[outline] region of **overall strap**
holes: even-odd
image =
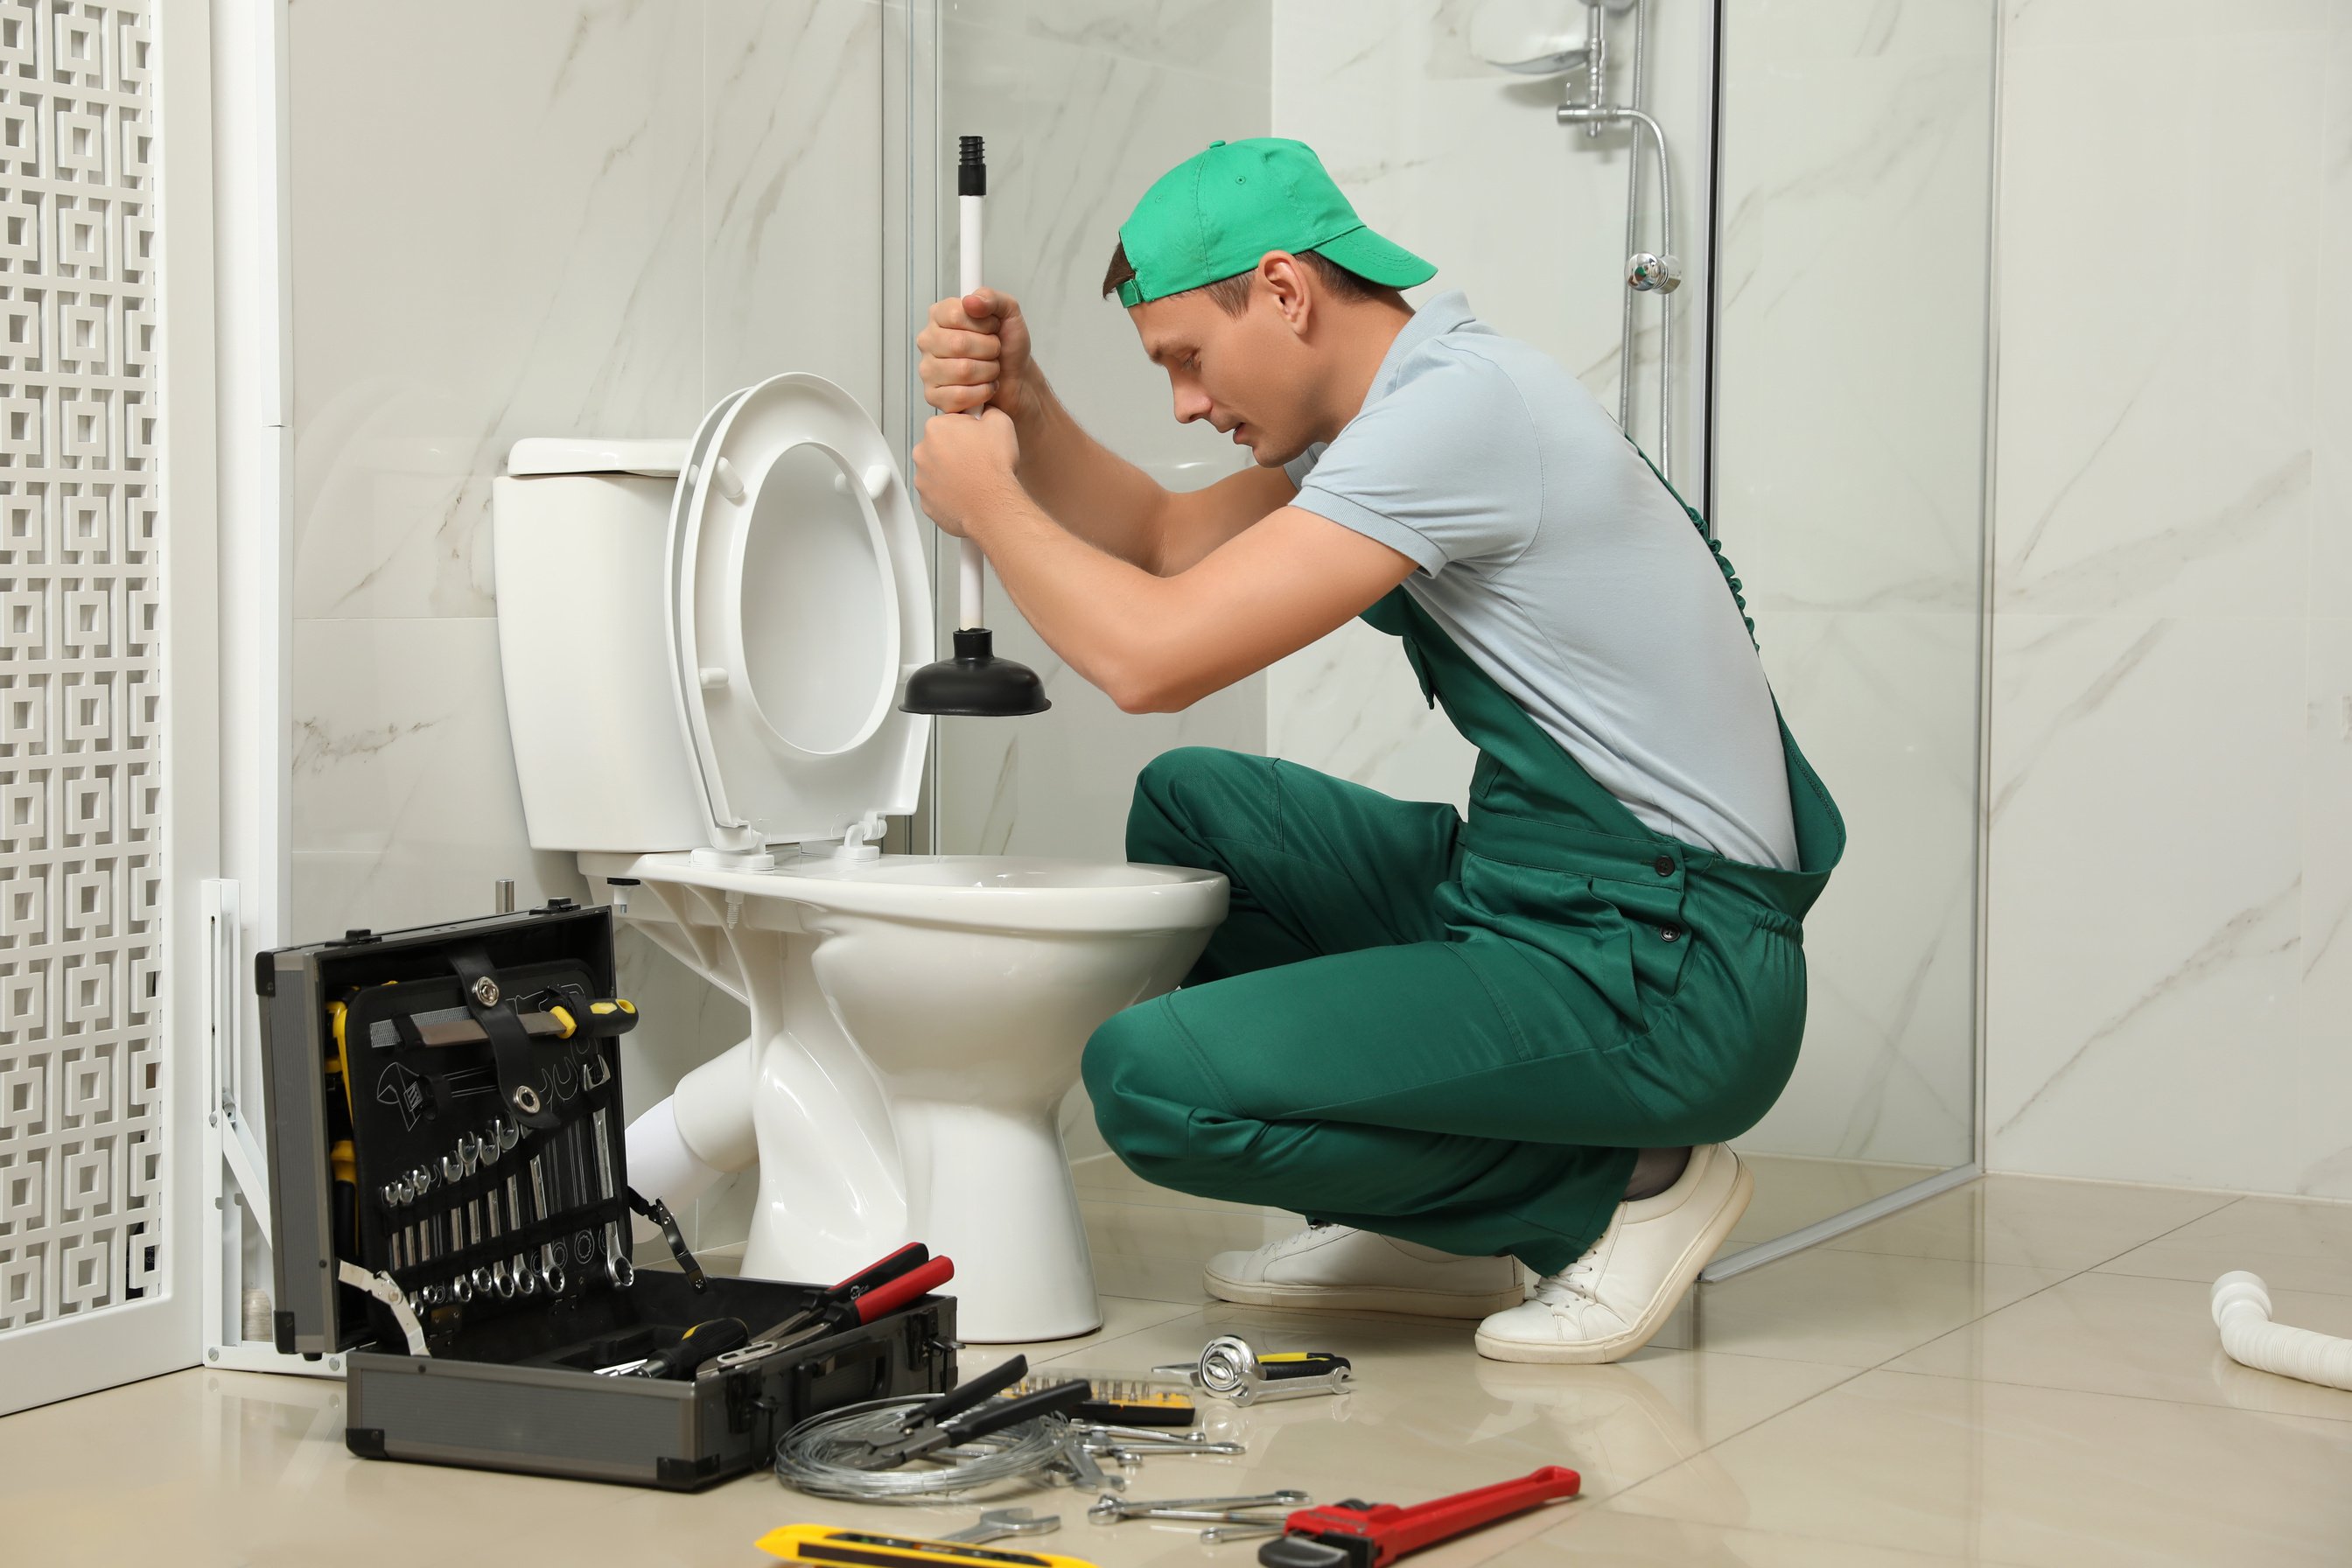
[[[1683,510],[1707,545],[1738,606],[1753,647],[1757,647],[1754,620],[1748,615],[1740,580],[1732,563],[1724,555],[1721,546],[1699,511],[1684,500],[1638,445],[1628,436],[1626,439],[1660,483]]]

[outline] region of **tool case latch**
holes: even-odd
[[[633,1188],[626,1189],[626,1199],[631,1209],[660,1228],[688,1284],[698,1292],[707,1290],[708,1283],[704,1272],[688,1247],[674,1216],[664,1203],[657,1199],[649,1201]]]

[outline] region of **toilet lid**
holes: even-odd
[[[698,429],[676,490],[670,526],[667,593],[679,710],[698,766],[714,848],[751,853],[766,845],[838,838],[863,817],[909,812],[915,806],[929,720],[898,710],[897,695],[908,673],[929,659],[930,601],[917,514],[883,437],[848,393],[815,374],[785,374],[722,398]]]

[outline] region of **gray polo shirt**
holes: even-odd
[[[1598,782],[1650,827],[1740,860],[1788,869],[1798,865],[1786,771],[1770,691],[1734,599],[1706,544],[1678,504],[1585,388],[1548,355],[1476,321],[1459,291],[1434,297],[1403,328],[1381,364],[1360,411],[1337,436],[1286,466],[1299,491],[1293,503],[1390,546],[1418,563],[1404,587],[1433,618]]]

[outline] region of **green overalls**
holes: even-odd
[[[1622,1196],[1638,1148],[1723,1142],[1748,1129],[1770,1108],[1794,1068],[1807,1001],[1801,922],[1844,847],[1844,826],[1829,794],[1781,725],[1801,869],[1779,871],[1727,858],[1651,829],[1596,783],[1399,587],[1362,616],[1402,640],[1425,694],[1479,750],[1466,823],[1448,805],[1402,801],[1281,760],[1196,747],[1158,757],[1139,779],[1127,839],[1131,860],[1216,868],[1231,880],[1230,911],[1181,989],[1114,1016],[1088,1042],[1083,1072],[1105,1140],[1148,1181],[1200,1195],[1281,1207],[1465,1255],[1512,1254],[1544,1275],[1562,1270],[1599,1237]]]

